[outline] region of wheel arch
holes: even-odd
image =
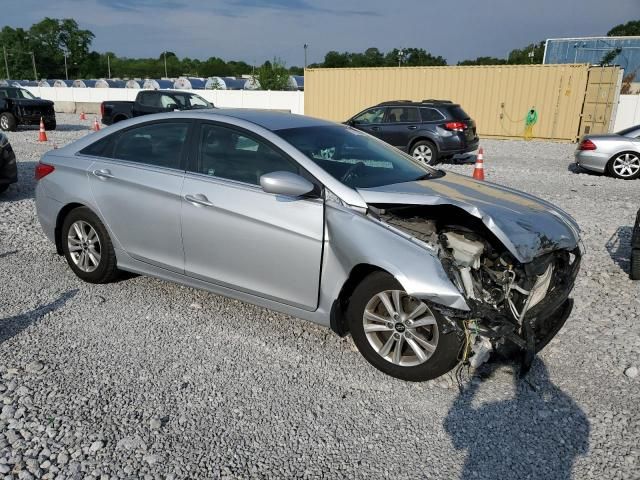
[[[421,141],[427,141],[433,144],[438,154],[439,152],[440,154],[440,147],[437,141],[426,133],[422,132],[420,135],[413,139],[411,141],[408,148],[408,152],[409,154],[415,145],[415,144]]]
[[[61,230],[65,219],[69,214],[72,211],[78,208],[85,207],[87,206],[80,203],[74,202],[66,205],[59,211],[56,219],[56,223],[54,233],[55,244],[58,255],[63,255],[62,242],[62,234]]]
[[[346,336],[349,332],[348,321],[346,317],[346,309],[350,298],[358,284],[369,275],[375,272],[383,272],[395,278],[390,272],[378,266],[366,263],[361,263],[354,266],[351,270],[339,293],[338,297],[332,304],[330,315],[330,328],[341,337]]]

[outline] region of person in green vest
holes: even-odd
[[[525,125],[524,136],[525,140],[530,140],[533,136],[533,126],[537,123],[538,117],[538,113],[533,106],[527,113],[525,117]]]

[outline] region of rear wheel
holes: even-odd
[[[81,207],[71,211],[63,222],[62,233],[62,246],[65,257],[70,267],[78,277],[87,282],[94,283],[107,283],[117,278],[118,273],[114,248],[105,227],[96,215],[89,208]]]
[[[435,165],[438,160],[438,154],[437,150],[435,146],[432,142],[425,140],[416,142],[412,147],[410,153],[413,158],[421,163],[428,165]]]
[[[7,112],[3,112],[5,113],[0,114],[0,128],[4,131],[15,131],[17,128],[17,122],[13,114]]]
[[[57,127],[56,121],[54,119],[54,121],[47,123],[45,123],[45,129],[48,131],[52,131],[56,129]]]
[[[356,288],[350,300],[347,311],[352,337],[358,349],[368,362],[381,371],[396,378],[412,381],[423,381],[435,378],[451,370],[458,362],[458,356],[464,341],[455,332],[445,333],[445,319],[437,312],[432,310],[423,302],[407,294],[393,277],[383,272],[375,272],[364,279]]]
[[[8,183],[4,184],[0,184],[0,194],[4,192],[8,189],[9,185]]]
[[[640,177],[640,155],[632,152],[624,152],[612,158],[608,166],[609,171],[613,177],[628,180]]]

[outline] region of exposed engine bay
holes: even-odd
[[[439,258],[448,277],[466,299],[471,311],[463,312],[436,305],[430,305],[444,315],[454,330],[465,337],[465,344],[459,360],[476,368],[494,354],[512,357],[521,352],[523,371],[528,370],[533,357],[560,329],[571,311],[572,302],[568,297],[580,264],[580,252],[578,248],[571,252],[561,249],[542,254],[527,264],[520,263],[480,220],[453,207],[394,206],[371,209],[371,214],[392,228],[412,237],[412,241],[420,243]]]

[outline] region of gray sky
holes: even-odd
[[[96,35],[92,48],[98,51],[112,51],[120,56],[139,57],[157,57],[162,50],[173,50],[178,56],[205,59],[211,56],[260,63],[275,56],[282,58],[290,66],[304,63],[303,44],[309,43],[309,63],[321,61],[328,50],[361,51],[373,45],[384,51],[397,47],[418,47],[446,58],[450,64],[479,56],[505,56],[509,51],[546,38],[603,35],[614,25],[640,18],[640,0],[370,0],[364,1],[342,0],[94,0],[2,0],[0,26],[27,27],[47,16],[58,18],[73,18]]]

